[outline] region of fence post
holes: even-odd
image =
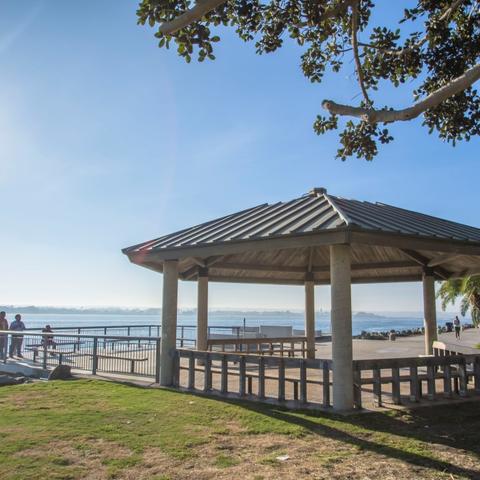
[[[478,393],[480,392],[480,357],[476,356],[474,362],[473,366],[474,376],[474,384],[475,392]]]
[[[420,387],[419,383],[417,366],[413,366],[411,367],[410,368],[410,401],[413,402],[418,402],[420,398]]]
[[[323,407],[326,408],[330,406],[330,374],[329,365],[327,361],[323,361]]]
[[[401,395],[400,372],[399,367],[395,367],[393,368],[392,369],[392,400],[395,405],[400,405],[401,403]]]
[[[300,401],[303,405],[307,403],[307,372],[305,359],[301,358],[300,373]]]
[[[160,339],[157,338],[156,342],[155,361],[155,383],[160,383]]]
[[[44,370],[45,369],[47,368],[47,344],[46,337],[43,337],[42,335],[43,349],[43,362],[42,366]]]
[[[265,399],[265,359],[262,355],[259,359],[258,370],[258,398],[261,400]]]
[[[467,380],[466,363],[464,358],[462,358],[461,363],[460,361],[458,366],[459,382],[459,395],[463,397],[468,395],[467,394]]]
[[[173,386],[177,388],[180,386],[180,354],[178,350],[175,350],[174,354],[173,371],[174,369],[173,376]]]
[[[194,352],[192,349],[189,353],[189,357],[188,380],[188,389],[193,390],[195,387],[195,361]]]
[[[245,392],[246,370],[246,366],[245,357],[242,355],[239,360],[239,394],[241,397],[245,396]]]
[[[362,409],[362,400],[361,377],[361,370],[359,366],[355,364],[354,373],[353,371],[354,391],[354,407],[358,409]]]
[[[451,368],[450,364],[446,363],[444,366],[443,372],[444,378],[444,396],[449,399],[452,395],[451,373]]]
[[[93,343],[93,347],[92,366],[92,375],[96,375],[98,364],[97,365],[98,359],[98,337],[94,337]]]
[[[378,407],[382,407],[382,393],[381,388],[382,390],[381,375],[381,371],[379,367],[377,367],[373,369],[373,389],[374,405]]]
[[[211,361],[210,354],[206,352],[205,356],[204,371],[204,392],[207,392],[211,390],[211,382],[212,378],[211,373]]]
[[[435,374],[435,367],[431,365],[427,366],[427,395],[429,400],[434,400],[436,395]]]
[[[221,393],[223,394],[227,394],[228,392],[228,363],[227,356],[223,354],[221,362]]]
[[[278,371],[278,401],[283,402],[285,401],[285,367],[284,360],[281,356],[279,360]]]

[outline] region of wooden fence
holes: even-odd
[[[262,355],[278,355],[280,356],[295,357],[298,353],[300,357],[305,357],[306,353],[306,336],[290,336],[288,337],[249,338],[225,338],[209,339],[207,342],[207,349],[210,351],[218,350],[223,352],[228,351],[251,353]]]
[[[178,348],[175,359],[175,386],[184,389],[228,397],[246,398],[283,404],[288,403],[298,407],[317,407],[327,408],[331,406],[331,389],[334,381],[331,360],[294,358],[223,352],[203,352]],[[396,405],[422,401],[430,401],[440,398],[464,397],[470,394],[480,394],[480,354],[467,356],[463,355],[436,357],[422,357],[353,361],[354,381],[353,387],[355,408],[359,409],[365,406],[381,406],[385,403]]]

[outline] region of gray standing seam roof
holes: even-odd
[[[199,247],[205,245],[221,244],[244,240],[253,240],[291,236],[352,228],[369,232],[381,232],[420,236],[428,238],[480,243],[480,229],[427,215],[380,203],[373,203],[342,198],[327,194],[325,189],[318,188],[299,198],[286,202],[281,202],[270,205],[264,204],[229,215],[140,244],[124,249],[124,253],[160,251],[185,247]]]

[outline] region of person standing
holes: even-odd
[[[15,352],[18,357],[23,358],[23,356],[21,352],[22,348],[23,340],[23,336],[19,335],[13,335],[12,333],[9,355],[11,359],[14,355]],[[11,331],[24,331],[26,328],[24,323],[21,318],[21,314],[16,314],[14,322],[11,323],[10,328]]]
[[[8,335],[6,334],[0,334],[0,358],[5,359],[6,357],[7,351]],[[1,311],[0,314],[0,332],[1,330],[5,331],[9,329],[8,321],[7,320],[5,311]]]
[[[458,316],[456,316],[453,322],[454,326],[455,334],[456,339],[460,339],[461,329],[461,323]]]

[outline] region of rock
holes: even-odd
[[[48,379],[49,380],[63,380],[72,378],[71,371],[71,367],[68,365],[59,365],[53,369],[50,373]]]
[[[26,381],[25,377],[15,377],[7,375],[0,375],[0,386],[16,385],[19,384],[23,383]]]

